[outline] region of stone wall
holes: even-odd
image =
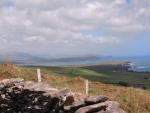
[[[102,95],[92,97],[88,97],[82,94],[78,93],[76,93],[65,88],[60,90],[54,88],[48,84],[44,83],[32,82],[23,82],[23,78],[13,78],[11,79],[6,79],[0,82],[0,113],[126,113],[121,109],[119,107],[119,103],[118,103],[114,101],[109,101],[109,100],[106,96]]]

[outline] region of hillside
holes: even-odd
[[[2,64],[4,62],[8,62],[16,64],[26,64],[31,63],[40,62],[45,58],[41,58],[27,53],[17,52],[6,52],[4,53],[0,53],[0,64]]]
[[[150,111],[150,91],[146,90],[143,90],[129,87],[129,88],[112,85],[105,84],[98,82],[91,82],[90,80],[89,85],[89,95],[105,95],[109,97],[111,101],[112,100],[117,101],[120,103],[120,107],[126,111],[128,113],[149,113]],[[50,84],[59,89],[62,88],[66,87],[76,92],[80,92],[84,94],[85,92],[85,79],[78,76],[79,77],[71,78],[67,78],[63,76],[55,76],[54,77],[55,73],[50,74],[46,74],[46,72],[41,69],[42,73],[42,81],[43,81]],[[23,78],[26,80],[37,81],[36,69],[26,68],[21,68],[11,64],[4,64],[0,66],[0,79],[9,78],[14,78],[18,77]]]
[[[35,56],[27,53],[17,52],[6,52],[4,53],[0,53],[0,59],[7,60],[29,60],[38,59],[42,59],[40,58]]]
[[[61,58],[49,60],[51,62],[72,62],[83,61],[92,60],[96,60],[101,59],[101,57],[92,55],[86,55],[84,56],[71,57],[65,58]]]
[[[62,57],[61,55],[59,58],[55,57],[55,58],[51,56],[44,57],[44,56],[41,57],[32,55],[28,53],[16,52],[7,52],[3,53],[0,53],[0,64],[2,64],[4,62],[9,62],[15,64],[22,64],[37,65],[42,63],[53,62],[72,62],[85,61],[98,60],[104,58],[109,58],[113,56],[109,56],[97,55],[93,54],[79,55],[69,56],[69,55],[64,57],[64,56]]]
[[[87,55],[76,56],[70,57],[60,58],[48,60],[51,62],[71,62],[84,61],[93,60],[97,60],[108,57],[112,57],[110,56],[105,56],[99,55],[89,54],[85,54]]]

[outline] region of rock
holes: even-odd
[[[68,113],[66,111],[62,110],[60,110],[59,113]]]
[[[108,100],[108,97],[101,95],[98,96],[90,97],[86,99],[85,98],[85,103],[91,105],[91,104],[95,104],[100,102],[104,102]]]
[[[10,100],[5,98],[6,99],[0,99],[0,104],[5,104],[7,107],[7,103],[8,104]]]
[[[64,110],[69,110],[70,109],[70,105],[76,100],[74,100],[74,96],[72,95],[68,95],[70,96],[67,96],[65,101],[64,104]]]
[[[115,109],[119,107],[119,103],[115,101],[107,101],[104,103],[108,106],[107,109],[110,110],[111,109]]]
[[[25,79],[19,78],[12,78],[10,79],[5,79],[0,82],[0,84],[4,84],[4,85],[16,83],[21,82]]]
[[[56,112],[59,112],[60,109],[63,109],[63,106],[66,100],[66,97],[70,95],[75,94],[73,92],[67,89],[63,89],[59,91],[55,94],[54,100],[54,104],[55,102],[54,108]]]
[[[75,113],[76,110],[82,107],[86,106],[86,104],[84,100],[82,101],[74,102],[70,107],[69,111],[67,112],[70,113]]]
[[[105,104],[109,107],[105,108],[107,109],[99,112],[97,113],[125,113],[125,111],[122,111],[124,110],[117,108],[119,107],[119,103],[114,101],[106,101]]]
[[[44,90],[46,92],[45,90],[48,89],[49,91],[49,89],[54,90],[54,88],[48,84],[40,82],[36,83],[37,82],[26,82],[24,85],[24,89],[33,90],[37,91],[35,90],[39,91],[39,90],[43,91]],[[56,88],[55,90],[57,90]],[[53,89],[51,89],[51,88],[52,88]]]
[[[85,95],[80,93],[74,93],[73,97],[74,95],[74,101],[76,102],[80,101],[85,100],[88,96]]]
[[[100,96],[102,95],[87,98],[87,96],[80,93],[75,93],[65,88],[66,89],[59,90],[54,88],[48,84],[44,83],[34,82],[23,82],[21,78],[16,78],[14,79],[7,79],[3,80],[0,84],[0,113],[91,113],[95,112],[104,113],[125,113],[123,110],[118,108],[119,104],[119,103],[112,101],[105,101],[109,99],[105,96]]]
[[[99,103],[97,104],[91,105],[84,107],[79,108],[75,113],[92,113],[97,112],[103,110],[105,110],[108,106],[104,103]]]
[[[87,98],[87,96],[80,93],[75,93],[72,95],[70,95],[66,97],[66,100],[64,104],[64,109],[68,111],[69,110],[70,110],[71,105],[76,102],[82,101]]]
[[[50,91],[52,92],[48,92],[41,94],[46,97],[47,97],[49,101],[47,101],[52,103],[54,98],[57,92],[58,94],[58,91],[57,91]]]
[[[127,113],[121,109],[117,108],[118,109],[114,109],[102,111],[96,112],[99,113]]]
[[[0,97],[0,98],[4,99],[6,97],[5,94],[1,94]]]

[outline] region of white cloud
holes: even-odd
[[[109,25],[116,26],[126,26],[130,24],[131,22],[132,21],[128,19],[124,17],[125,18],[112,18],[106,21],[106,23],[107,21]]]
[[[88,38],[90,42],[91,41],[93,43],[108,44],[106,43],[110,44],[113,44],[122,43],[123,41],[115,37],[98,37],[86,36],[87,40]]]
[[[118,4],[122,4],[126,3],[126,0],[115,0],[114,3]]]
[[[105,44],[107,48],[109,44],[116,46],[116,44],[126,43],[125,41],[133,39],[137,36],[144,31],[150,33],[150,20],[149,22],[150,14],[150,1],[144,0],[142,2],[139,0],[132,0],[130,4],[126,4],[126,0],[80,0],[30,0],[32,1],[26,0],[0,0],[0,40],[1,45],[7,49],[11,49],[12,45],[20,48],[27,51],[31,48],[36,48],[37,46],[41,46],[42,50],[49,48],[56,48],[60,53],[60,48],[64,47],[68,47],[68,51],[72,49],[75,50],[75,45],[79,47],[85,48],[90,45],[96,48],[98,47],[102,47],[101,44]],[[103,30],[107,32],[106,34],[102,35],[97,35],[99,36],[93,35],[95,30],[99,31]],[[85,31],[93,31],[93,34],[84,35],[82,32]],[[6,4],[8,3],[12,3],[15,5],[12,7],[7,7]]]
[[[27,37],[23,39],[24,41],[33,42],[46,42],[46,40],[42,37],[38,36],[34,36],[32,37]]]

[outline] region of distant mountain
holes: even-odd
[[[53,62],[68,62],[81,61],[95,60],[98,60],[109,56],[98,55],[92,54],[85,54],[87,55],[76,56],[72,57],[62,58],[52,59],[48,61]]]
[[[27,53],[17,52],[6,52],[4,53],[0,53],[0,60],[2,61],[13,62],[17,61],[18,62],[29,62],[30,61],[31,62],[41,60],[43,60],[43,58],[40,58],[33,55]]]
[[[67,57],[62,58],[58,58],[61,56],[53,58],[48,57],[46,58],[45,56],[45,58],[32,55],[27,53],[17,52],[6,52],[4,53],[0,53],[0,63],[5,62],[10,62],[16,64],[37,64],[51,62],[73,62],[84,61],[93,60],[97,60],[108,57],[112,57],[110,56],[106,56],[93,54],[89,54],[77,56],[71,56],[71,55]]]

